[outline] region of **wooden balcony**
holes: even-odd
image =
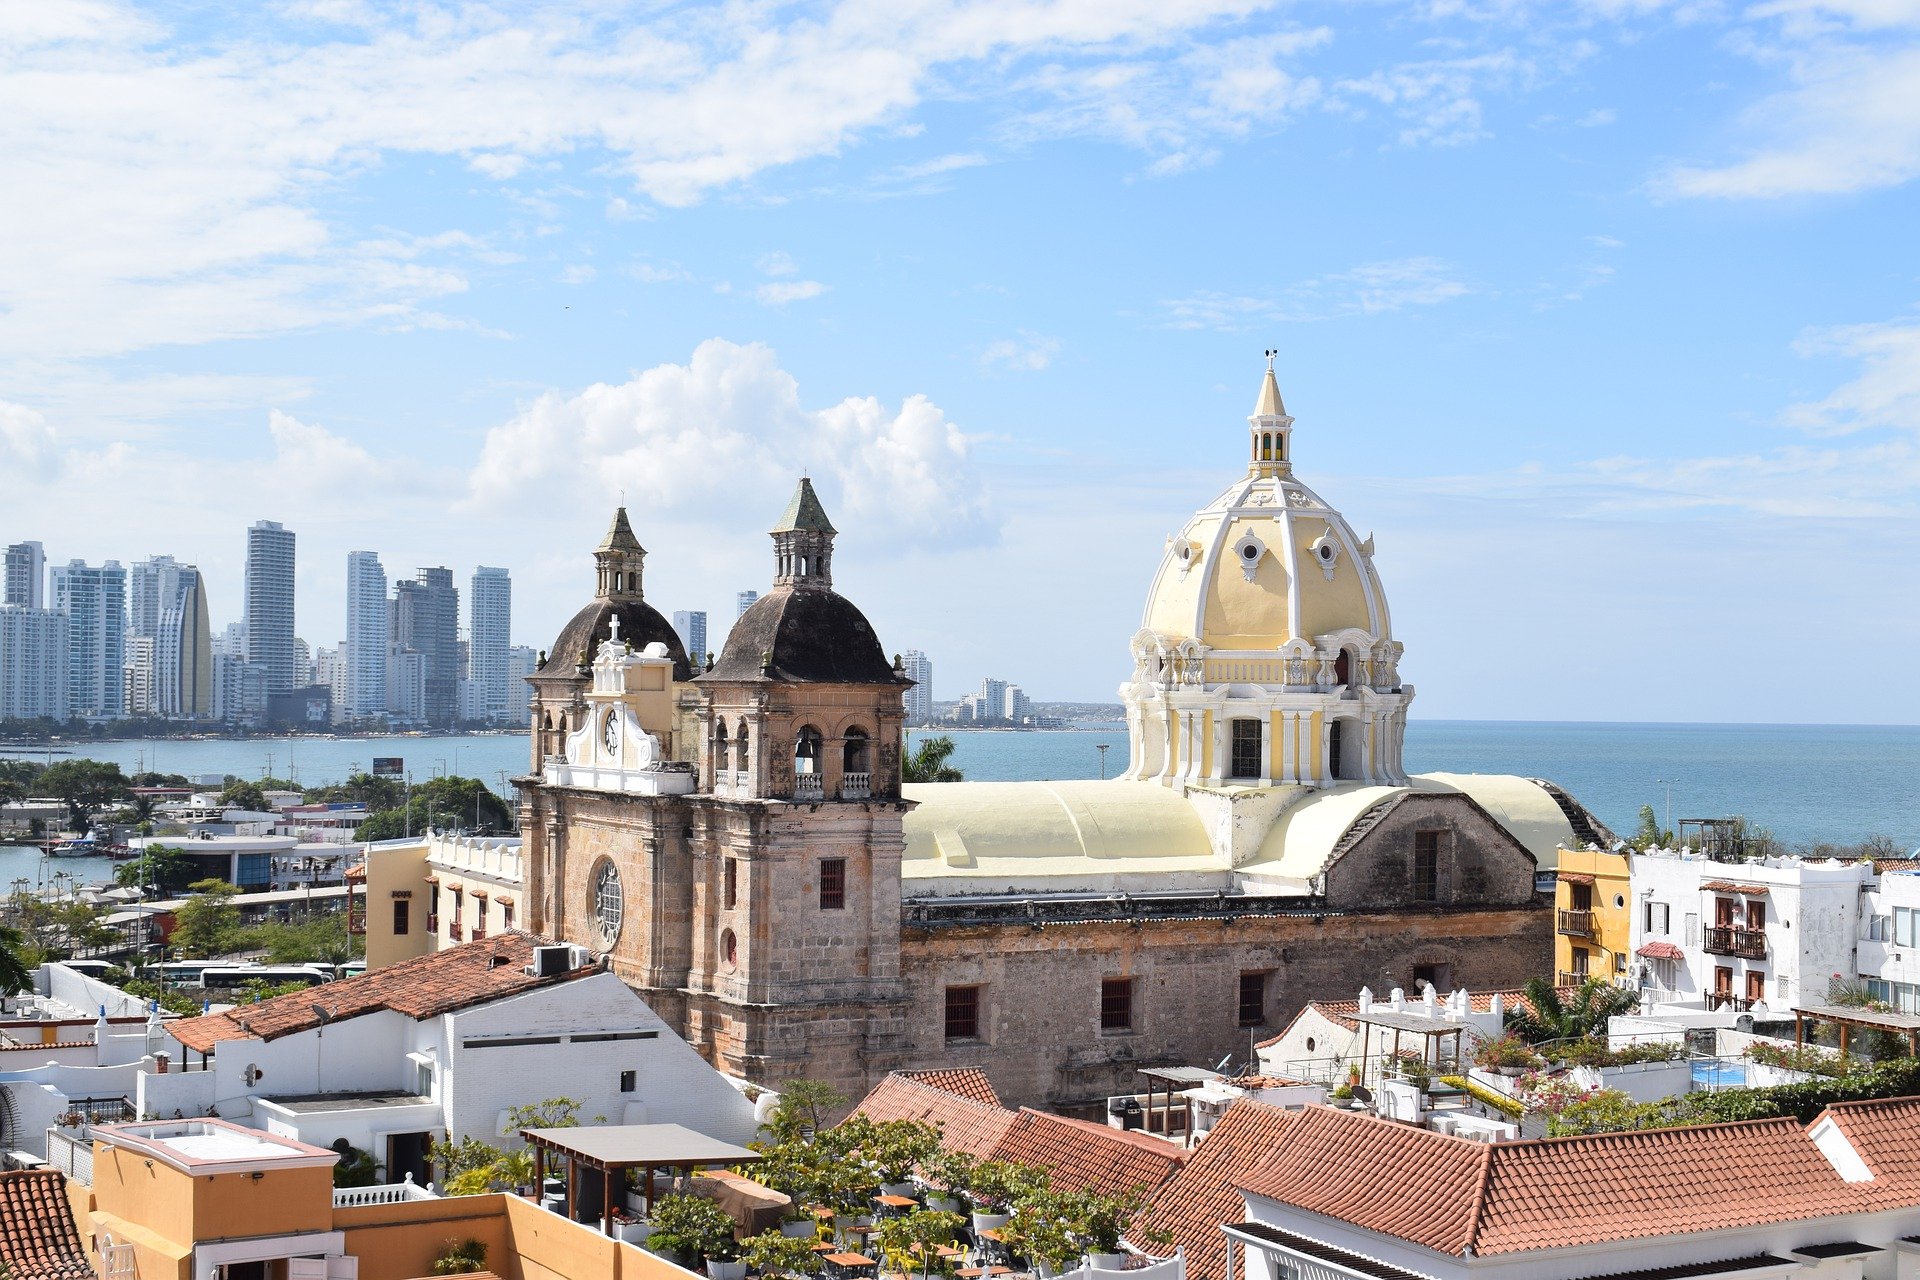
[[[1705,930],[1704,950],[1709,954],[1763,960],[1767,957],[1765,931],[1738,927],[1710,927]]]
[[[1593,932],[1592,925],[1592,912],[1588,910],[1578,910],[1562,909],[1557,911],[1557,933],[1564,936],[1583,937],[1591,937]]]

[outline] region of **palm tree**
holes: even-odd
[[[18,929],[11,926],[0,926],[0,995],[12,995],[30,989],[32,985],[32,974],[21,955],[27,940]]]
[[[904,758],[902,770],[902,781],[908,783],[957,782],[963,780],[963,772],[945,763],[957,746],[951,737],[943,735],[923,739],[912,754]]]
[[[1584,1038],[1605,1031],[1609,1017],[1630,1012],[1638,1007],[1638,995],[1630,990],[1590,976],[1573,992],[1563,999],[1559,990],[1543,978],[1531,979],[1524,988],[1525,1002],[1507,1010],[1506,1021],[1509,1028],[1532,1043]]]

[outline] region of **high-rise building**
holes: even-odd
[[[295,615],[295,534],[274,521],[261,520],[248,528],[244,608],[246,659],[260,674],[267,694],[289,692],[296,686]]]
[[[160,555],[135,563],[128,572],[128,633],[130,648],[126,668],[131,686],[126,693],[129,712],[166,716],[204,717],[212,713],[212,647],[204,581],[196,567],[179,563],[172,556]],[[152,639],[151,646],[130,647],[134,639]]]
[[[474,717],[493,723],[504,723],[510,719],[509,660],[511,621],[511,583],[507,569],[481,566],[472,574],[469,597],[469,628],[467,673],[474,686]]]
[[[69,664],[68,617],[59,611],[12,604],[0,605],[0,720],[48,718],[59,722],[68,719],[71,710],[68,695]]]
[[[412,724],[423,723],[426,717],[426,665],[424,655],[414,649],[397,645],[389,647],[386,663],[386,712],[396,720]]]
[[[126,570],[116,561],[109,560],[96,568],[77,559],[50,572],[52,606],[68,615],[69,701],[74,716],[117,718],[125,714],[124,672],[126,628]]]
[[[736,620],[746,612],[759,598],[758,590],[744,590],[737,593],[736,600],[737,607],[736,612]]]
[[[213,644],[215,654],[238,658],[244,658],[246,654],[246,630],[244,622],[234,622],[228,624],[214,637]]]
[[[7,547],[4,554],[4,577],[0,584],[0,603],[38,609],[44,606],[45,558],[43,545],[36,541],[25,541]]]
[[[155,658],[156,645],[153,637],[129,635],[125,639],[123,678],[124,714],[136,717],[150,717],[158,714],[158,685]]]
[[[341,646],[330,648],[322,647],[316,650],[314,662],[314,684],[326,687],[330,695],[330,712],[332,723],[339,724],[345,719],[346,667],[344,660],[344,641]]]
[[[387,658],[390,645],[386,575],[376,552],[358,550],[349,554],[347,572],[347,632],[341,650],[344,691],[336,700],[341,720],[351,723],[378,718],[388,711]]]
[[[933,670],[930,660],[923,651],[907,650],[902,659],[903,668],[907,677],[915,682],[915,686],[907,691],[904,698],[904,713],[907,724],[925,724],[933,720]]]
[[[214,657],[213,700],[213,716],[226,723],[255,723],[264,717],[267,705],[264,671],[243,656],[217,652]]]
[[[531,687],[526,681],[538,668],[538,652],[531,646],[514,646],[509,649],[507,668],[507,703],[506,714],[510,723],[523,725],[529,723],[531,700]]]
[[[392,645],[419,653],[423,663],[425,684],[423,717],[429,724],[442,725],[454,722],[458,713],[458,681],[462,673],[458,650],[459,597],[449,569],[438,567],[419,569],[414,582],[396,582],[389,631]]]
[[[302,638],[296,636],[294,641],[296,689],[311,687],[315,682],[315,671],[312,647]]]
[[[707,645],[707,614],[703,611],[675,611],[672,616],[672,624],[686,649],[690,660],[696,671],[701,668],[709,651]]]
[[[1002,712],[1003,718],[1015,723],[1020,723],[1026,720],[1032,713],[1030,700],[1021,687],[1014,684],[1008,684],[1005,691]]]

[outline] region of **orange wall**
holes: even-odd
[[[501,1194],[334,1209],[333,1228],[344,1232],[346,1253],[358,1258],[360,1280],[406,1280],[431,1275],[433,1262],[450,1244],[476,1238],[487,1246],[486,1269],[505,1280],[525,1280],[515,1257],[505,1202],[513,1198]]]
[[[694,1274],[636,1246],[619,1242],[580,1224],[571,1223],[529,1201],[515,1197],[505,1197],[513,1250],[518,1254],[520,1267],[519,1280],[694,1280]]]

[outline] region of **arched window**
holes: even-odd
[[[1263,433],[1261,439],[1261,453],[1260,455],[1262,460],[1270,460],[1272,456],[1272,437],[1270,433]]]
[[[1362,780],[1364,774],[1365,741],[1359,722],[1342,718],[1335,718],[1328,725],[1328,771],[1335,780],[1348,781]]]
[[[716,771],[724,771],[731,767],[728,729],[723,721],[718,721],[715,728],[713,748],[713,758]]]
[[[864,729],[857,727],[847,729],[843,746],[843,772],[864,774],[870,771],[870,747],[868,735]]]
[[[735,767],[737,771],[744,773],[750,769],[750,737],[747,722],[742,718],[738,723],[735,739]]]
[[[1352,665],[1350,651],[1343,648],[1337,655],[1334,666],[1334,683],[1338,686],[1344,686],[1350,683]]]
[[[800,730],[796,738],[794,760],[795,773],[816,775],[821,772],[822,749],[823,742],[821,733],[809,724]]]

